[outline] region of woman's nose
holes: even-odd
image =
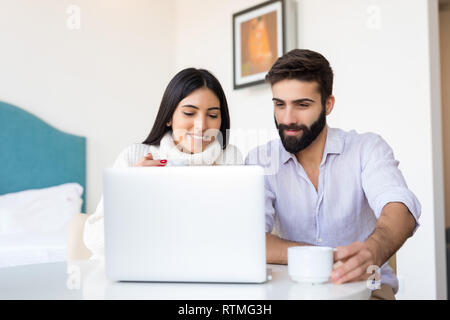
[[[206,119],[203,117],[198,117],[194,122],[194,132],[199,133],[201,133],[207,129],[206,126]]]

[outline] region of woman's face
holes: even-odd
[[[204,151],[206,147],[216,139],[220,131],[221,121],[220,102],[217,96],[209,89],[205,87],[196,90],[182,100],[178,105],[173,115],[172,120],[167,124],[172,126],[174,142],[182,151],[192,153],[198,153]]]

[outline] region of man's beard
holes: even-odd
[[[309,146],[319,135],[322,131],[326,124],[326,113],[324,107],[318,119],[309,127],[305,125],[301,125],[297,126],[293,125],[286,125],[282,124],[278,125],[276,121],[275,122],[282,142],[285,149],[289,152],[295,154],[303,150]],[[293,136],[285,136],[284,131],[287,130],[302,130],[303,134],[299,137]]]

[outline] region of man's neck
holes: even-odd
[[[326,142],[328,128],[326,125],[319,135],[308,147],[301,151],[296,154],[296,157],[299,163],[304,167],[314,167],[319,168],[322,160],[323,155]]]

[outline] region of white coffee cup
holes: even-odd
[[[297,282],[314,284],[323,283],[329,281],[333,266],[333,255],[334,249],[330,247],[302,246],[297,246],[288,248],[288,273],[292,280]]]

